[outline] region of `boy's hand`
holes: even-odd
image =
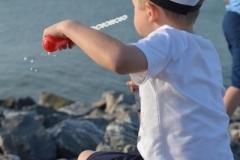
[[[70,22],[67,22],[71,20],[67,20],[65,21],[63,21],[55,24],[46,28],[43,33],[42,39],[44,39],[45,36],[49,35],[60,38],[69,38],[62,33],[61,28],[65,23],[69,23]],[[58,49],[60,50],[69,48],[71,49],[75,44],[71,41],[70,43],[66,45],[61,47],[61,48]]]
[[[134,91],[138,89],[138,85],[136,85],[132,80],[128,81],[127,81],[126,85],[130,87],[131,92],[136,92]]]

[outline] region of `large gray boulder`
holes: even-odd
[[[4,154],[4,155],[11,154],[19,156],[22,160],[51,160],[55,159],[56,155],[56,147],[50,135],[45,129],[39,121],[35,120],[34,115],[35,114],[30,113],[28,114],[22,114],[10,116],[2,120],[1,124],[2,126],[0,129],[0,147]]]
[[[78,120],[68,119],[63,121],[48,129],[48,131],[53,137],[57,146],[58,152],[58,158],[76,158],[82,151],[87,150],[95,150],[96,146],[102,141],[104,132],[100,129],[97,128],[92,122],[85,120]]]

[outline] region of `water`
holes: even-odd
[[[0,5],[0,100],[12,96],[16,98],[22,98],[30,96],[37,101],[38,97],[41,92],[50,92],[70,99],[75,101],[92,102],[100,99],[102,92],[112,90],[122,91],[127,93],[131,91],[125,84],[130,76],[121,76],[111,72],[97,65],[89,58],[77,47],[50,55],[45,52],[41,46],[42,32],[48,26],[59,21],[67,19],[72,19],[77,20],[89,26],[93,26],[97,24],[126,14],[129,18],[125,21],[101,30],[127,43],[135,42],[140,38],[135,31],[133,24],[133,7],[130,0],[121,1],[117,0],[73,0],[69,1],[61,0],[56,1],[28,0],[21,0],[17,1],[9,0],[1,0]],[[201,34],[202,36],[211,40],[219,53],[223,69],[224,85],[228,86],[230,82],[230,72],[231,58],[228,52],[226,43],[222,33],[221,25],[224,13],[225,13],[224,2],[217,0],[206,0],[199,18],[196,24],[195,30],[197,34]]]

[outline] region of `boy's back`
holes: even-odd
[[[146,72],[131,74],[133,80],[140,85],[141,109],[141,125],[139,135],[138,148],[144,159],[157,159],[161,156],[163,160],[172,160],[176,159],[181,160],[231,160],[232,156],[229,144],[230,141],[227,129],[229,119],[223,106],[223,97],[224,91],[219,58],[217,53],[210,41],[206,40],[199,36],[183,31],[178,30],[166,25],[155,31],[145,38],[134,44],[144,52],[148,62],[148,71]]]

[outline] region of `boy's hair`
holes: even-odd
[[[162,8],[164,12],[167,17],[168,18],[172,21],[179,23],[184,23],[189,25],[193,25],[195,22],[199,14],[199,9],[195,11],[191,12],[190,12],[186,15],[184,15],[170,11],[163,8]],[[138,0],[139,4],[139,9],[141,10],[145,8],[145,4],[146,2],[150,2],[150,0]],[[204,1],[205,0],[199,0],[199,3],[198,1],[197,5],[201,5]]]

